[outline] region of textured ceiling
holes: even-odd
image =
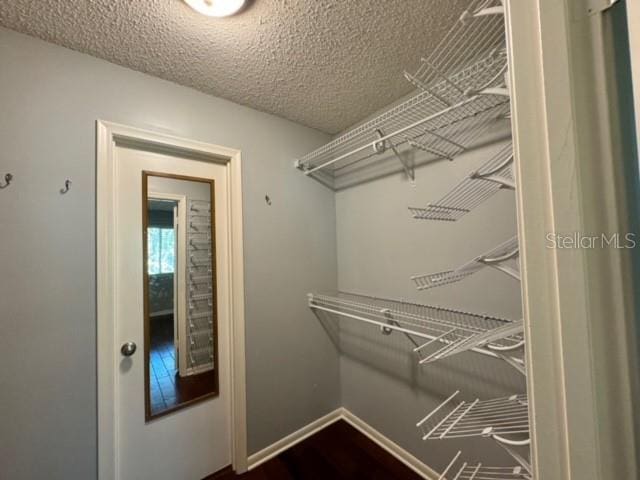
[[[427,54],[455,21],[461,0],[253,0],[246,10],[233,17],[214,19],[199,15],[180,0],[1,0],[0,5],[0,25],[152,75],[304,124],[329,133],[341,131],[409,92],[411,88],[401,74],[404,69],[414,70],[421,57]]]

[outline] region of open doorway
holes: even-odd
[[[178,268],[177,262],[178,244],[177,234],[179,201],[163,198],[149,198],[148,203],[147,256],[150,333],[149,370],[151,416],[176,406],[178,401],[176,376],[179,372],[178,363],[179,338],[177,294]]]

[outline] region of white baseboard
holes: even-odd
[[[342,419],[358,430],[397,459],[419,475],[428,480],[437,480],[441,476],[417,458],[364,421],[343,407]]]
[[[320,418],[279,440],[273,444],[258,452],[248,457],[248,469],[250,470],[275,457],[284,451],[339,420],[344,420],[419,475],[428,480],[437,480],[440,475],[404,449],[345,408],[341,407]]]
[[[305,439],[342,418],[342,408],[339,408],[312,422],[298,430],[277,441],[271,445],[248,457],[248,469],[250,470],[271,459]]]

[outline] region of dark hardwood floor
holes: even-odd
[[[344,421],[339,421],[326,428],[251,471],[242,475],[236,475],[231,472],[222,472],[205,480],[418,480],[422,478]]]
[[[215,390],[216,380],[216,372],[212,370],[195,375],[182,377],[177,372],[178,368],[174,343],[174,325],[173,314],[154,318],[150,338],[149,377],[151,408],[152,416],[185,403],[211,393]]]

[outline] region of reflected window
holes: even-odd
[[[148,273],[151,275],[169,273],[174,273],[175,265],[175,236],[173,228],[153,228],[148,228]]]

